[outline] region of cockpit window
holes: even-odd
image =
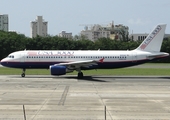
[[[14,55],[10,55],[6,58],[14,58]]]

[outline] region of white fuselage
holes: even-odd
[[[97,67],[96,65],[89,67],[89,69],[96,68],[118,68],[131,66],[144,63],[151,60],[158,58],[159,57],[153,58],[147,57],[150,56],[159,54],[162,52],[155,52],[157,53],[141,51],[136,50],[128,51],[99,51],[101,50],[95,51],[74,51],[70,50],[66,51],[60,50],[62,51],[46,51],[40,50],[38,51],[34,50],[32,51],[20,51],[12,53],[6,58],[4,58],[1,62],[1,64],[8,67],[21,68],[26,68],[24,69],[31,68],[49,68],[50,65],[52,65],[60,63],[65,63],[77,61],[97,60],[104,58],[103,62],[98,62],[98,63]],[[165,57],[166,55],[166,53],[161,53],[165,55],[158,56],[161,57]]]

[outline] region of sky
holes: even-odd
[[[1,0],[0,5],[0,14],[8,14],[9,20],[9,30],[16,31],[19,33],[24,34],[29,37],[31,33],[30,22],[35,20],[37,16],[43,16],[43,20],[48,21],[48,35],[58,35],[61,31],[72,32],[74,36],[80,34],[80,31],[84,29],[84,26],[80,26],[83,24],[88,25],[95,24],[99,24],[106,25],[114,21],[114,25],[121,24],[129,27],[129,33],[149,33],[153,28],[155,26],[160,23],[164,23],[167,24],[166,33],[170,35],[170,0],[161,0],[163,1],[157,0]]]

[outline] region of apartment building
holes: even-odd
[[[59,37],[68,38],[68,39],[72,39],[72,33],[68,33],[65,31],[61,31],[63,32],[59,33]]]
[[[85,26],[85,29],[80,32],[81,36],[83,36],[87,39],[94,41],[98,40],[97,39],[105,37],[105,38],[109,38],[113,40],[118,40],[122,39],[122,33],[121,35],[122,31],[123,31],[125,35],[128,35],[129,28],[126,26],[120,25],[122,24],[116,25],[114,25],[113,22],[111,23],[106,26],[98,25],[100,24],[92,25],[91,27]]]
[[[47,35],[48,31],[47,33],[48,28],[47,30],[48,26],[48,22],[43,20],[43,17],[41,16],[37,16],[37,19],[36,20],[31,22],[31,36],[32,38],[37,36],[38,35],[43,37],[47,36]]]
[[[7,27],[9,26],[8,21],[8,15],[6,14],[2,14],[4,15],[0,15],[0,30],[6,31],[7,32],[9,28]]]

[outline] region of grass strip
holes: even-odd
[[[103,69],[91,70],[81,71],[85,74],[83,75],[170,75],[170,69],[168,68],[122,68],[120,69]],[[0,75],[20,75],[22,73],[22,69],[16,69],[12,68],[0,67]],[[26,75],[50,75],[50,73],[49,69],[27,69],[26,71]],[[77,72],[75,71],[71,73],[68,74],[73,75],[77,75]]]

